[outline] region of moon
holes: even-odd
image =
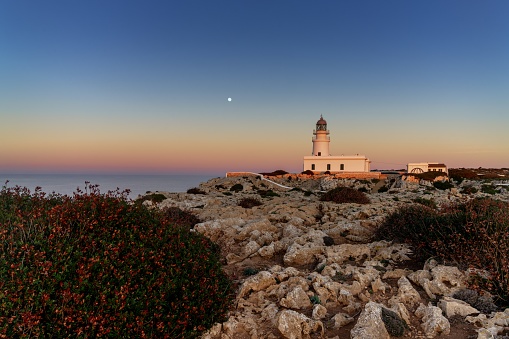
[[[232,98],[230,96],[227,100],[229,101],[227,102],[231,102],[232,100]]]

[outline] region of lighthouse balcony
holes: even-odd
[[[315,134],[316,136],[317,132],[320,132],[320,134],[326,133],[324,134],[330,134],[330,131],[328,130],[320,130],[316,131],[318,130],[313,130],[313,134]]]

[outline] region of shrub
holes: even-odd
[[[437,256],[447,261],[453,261],[457,263],[489,272],[486,277],[474,276],[470,283],[472,288],[483,288],[497,297],[499,302],[509,302],[509,203],[486,198],[471,200],[467,202],[454,205],[445,206],[439,211],[420,205],[403,206],[387,216],[376,232],[375,237],[379,239],[384,239],[411,243],[415,252],[422,260],[431,256]]]
[[[230,189],[230,191],[237,192],[239,192],[243,190],[243,185],[241,184],[237,184],[233,185]]]
[[[183,228],[191,229],[197,224],[202,221],[192,213],[188,211],[184,211],[177,207],[169,207],[162,210],[162,212],[170,223],[175,226],[185,227]]]
[[[103,195],[93,188],[88,194],[77,193],[72,196],[46,196],[38,191],[31,195],[27,189],[3,187],[0,193],[0,336],[9,338],[32,337],[54,338],[85,337],[191,338],[216,323],[226,320],[226,313],[232,301],[231,283],[220,267],[219,247],[203,236],[182,227],[175,227],[166,213],[127,201],[127,194],[113,192]]]
[[[258,194],[262,197],[266,198],[267,197],[279,197],[280,195],[271,190],[258,190]]]
[[[260,271],[255,268],[249,267],[248,267],[243,270],[243,274],[246,276],[251,276],[256,274]]]
[[[335,244],[334,239],[332,237],[328,236],[324,236],[323,239],[325,246],[331,246]]]
[[[488,296],[479,296],[476,290],[466,289],[461,289],[453,294],[453,298],[461,300],[466,302],[481,312],[487,314],[498,311],[498,307],[494,303],[492,298]]]
[[[478,192],[477,188],[476,188],[472,186],[467,186],[463,187],[463,188],[460,193],[465,194],[474,194]]]
[[[435,181],[434,183],[433,181],[433,186],[438,189],[440,190],[444,190],[449,189],[454,187],[454,183],[453,185],[450,181]]]
[[[314,172],[310,170],[306,170],[306,171],[301,172],[301,174],[308,175],[314,175]]]
[[[378,193],[383,193],[388,191],[390,189],[385,185],[383,186],[378,189]]]
[[[244,208],[251,208],[253,207],[262,205],[262,202],[254,198],[244,198],[239,201],[238,206],[240,206]]]
[[[275,170],[275,171],[267,173],[259,173],[266,176],[275,176],[288,174],[288,172],[283,170]]]
[[[405,329],[409,328],[404,320],[395,312],[384,307],[381,307],[381,317],[388,332],[392,336],[398,337],[403,336]]]
[[[200,189],[201,188],[193,187],[195,188],[191,188],[187,190],[187,193],[190,194],[195,194],[206,195],[206,192]]]
[[[321,301],[318,295],[314,295],[310,297],[310,300],[313,305],[321,304]]]
[[[351,203],[366,204],[370,202],[369,198],[362,192],[351,188],[345,187],[337,187],[325,193],[320,199],[322,201],[330,201],[338,203]]]
[[[414,199],[413,198],[413,202],[418,203],[425,206],[429,207],[433,209],[435,209],[438,207],[433,199],[427,199],[419,197],[418,197]]]
[[[484,184],[486,185],[482,185],[481,190],[484,193],[493,195],[497,193],[493,185],[492,185]]]

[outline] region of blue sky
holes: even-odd
[[[38,1],[2,0],[0,8],[0,171],[24,171],[197,172],[239,170],[302,170],[302,156],[310,154],[312,130],[321,113],[329,123],[332,154],[365,154],[373,161],[372,168],[403,168],[405,163],[417,161],[441,161],[452,167],[509,167],[509,19],[509,2],[505,1],[129,1]]]

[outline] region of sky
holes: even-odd
[[[302,171],[303,156],[311,155],[313,130],[321,114],[328,121],[331,155],[364,154],[372,161],[371,169],[400,169],[410,162],[442,162],[451,167],[509,167],[509,0],[436,0],[418,1],[398,0],[324,1],[280,0],[190,0],[186,1],[100,0],[74,1],[65,0],[0,0],[0,172],[15,173],[47,172],[52,173],[96,172],[101,173],[222,173],[228,171]]]

